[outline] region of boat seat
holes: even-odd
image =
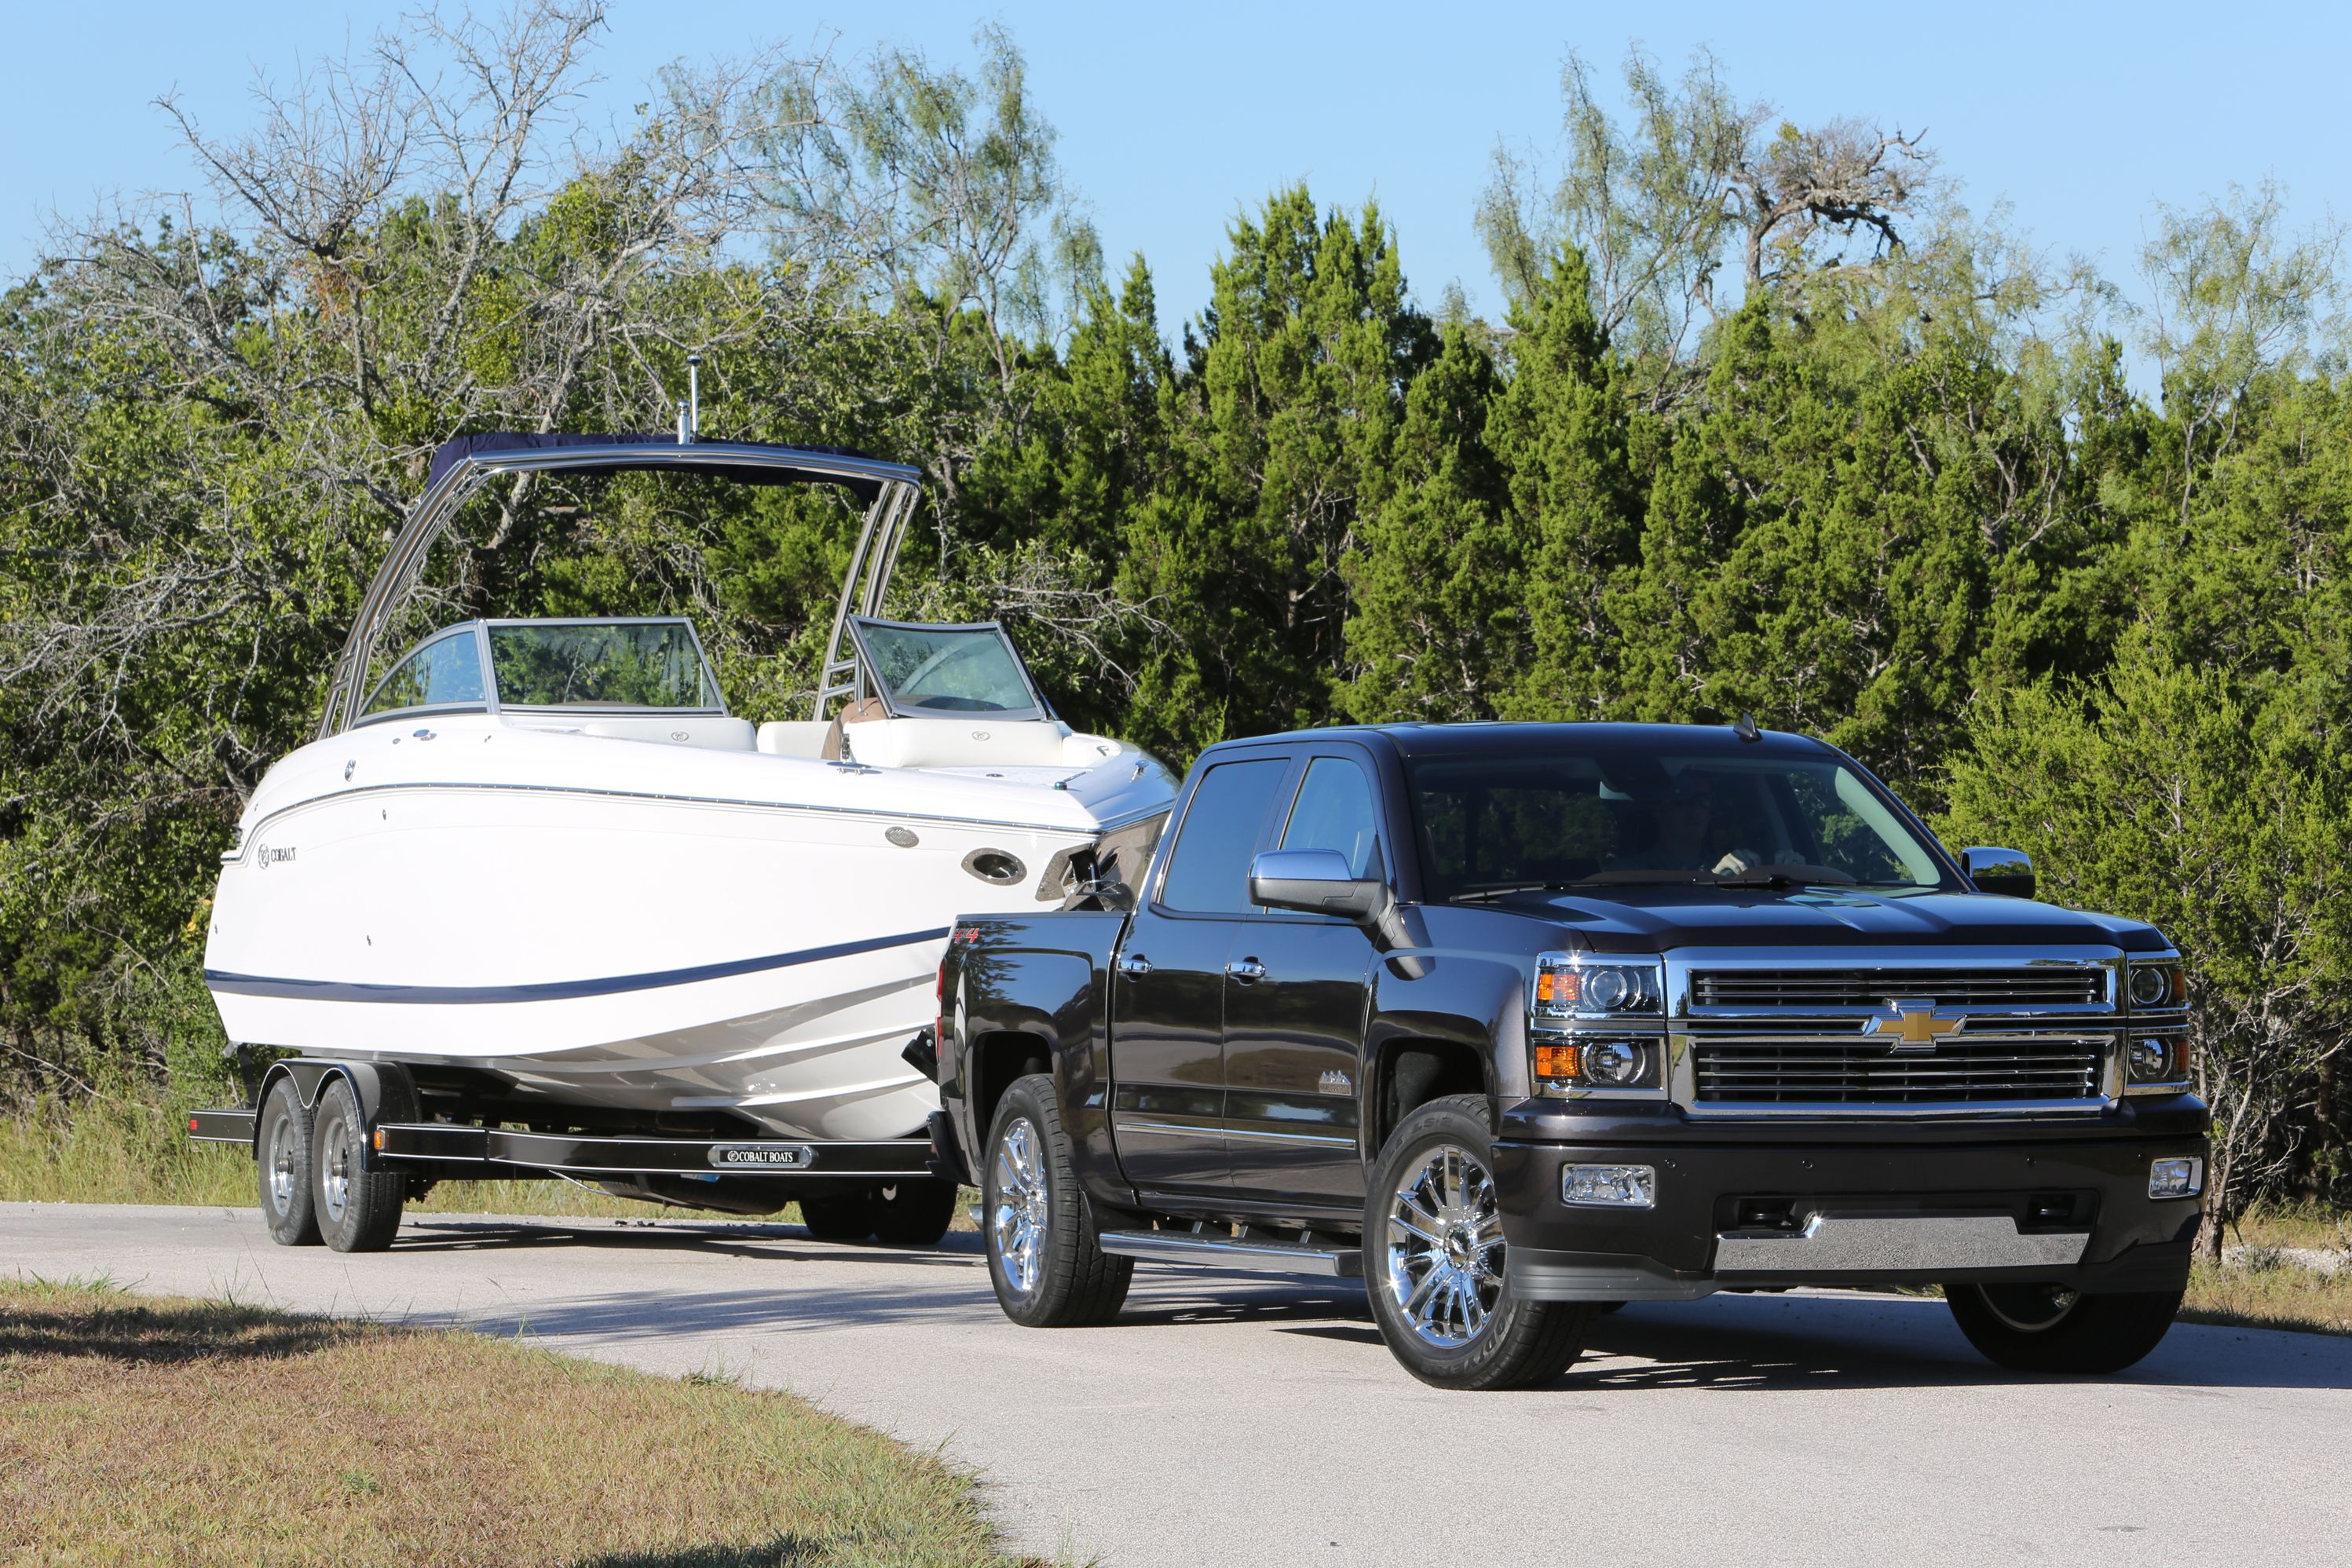
[[[723,715],[646,715],[594,718],[580,727],[583,733],[593,736],[722,749],[749,751],[754,748],[755,739],[752,726],[746,720]]]
[[[845,754],[844,728],[845,725],[869,722],[888,717],[888,707],[880,698],[869,696],[845,706],[834,717],[826,730],[817,755],[823,760],[842,760]]]
[[[835,727],[825,721],[770,721],[758,726],[755,748],[763,754],[812,759],[821,758]]]

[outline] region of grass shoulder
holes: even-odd
[[[741,1388],[721,1373],[676,1381],[470,1333],[294,1316],[233,1303],[130,1296],[104,1286],[0,1281],[0,1559],[47,1562],[568,1563],[696,1568],[776,1563],[1009,1564],[974,1497],[974,1478],[788,1395]]]

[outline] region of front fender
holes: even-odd
[[[1479,1059],[1487,1093],[1498,1103],[1511,1103],[1528,1093],[1525,1001],[1528,971],[1520,963],[1486,952],[1423,948],[1386,955],[1375,965],[1365,1041],[1364,1126],[1384,1132],[1377,1112],[1387,1086],[1379,1082],[1381,1066],[1395,1045],[1407,1040],[1456,1046]],[[1368,1160],[1377,1154],[1376,1140],[1368,1139],[1363,1154]]]

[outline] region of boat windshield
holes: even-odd
[[[723,708],[690,625],[682,620],[599,622],[541,621],[488,623],[492,675],[501,707],[613,707],[707,710]]]
[[[990,713],[1010,717],[1047,717],[1020,658],[1001,627],[993,622],[971,625],[930,625],[890,622],[857,618],[851,624],[869,679],[894,714],[903,716],[931,716],[968,713]]]

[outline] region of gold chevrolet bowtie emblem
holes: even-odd
[[[1870,1019],[1864,1030],[1868,1035],[1893,1040],[1892,1050],[1901,1052],[1923,1052],[1934,1051],[1938,1039],[1958,1032],[1964,1027],[1965,1018],[1939,1016],[1933,998],[1889,998],[1886,1014]]]

